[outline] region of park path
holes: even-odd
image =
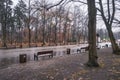
[[[98,68],[89,68],[84,65],[84,63],[86,63],[88,59],[88,55],[86,51],[86,53],[76,54],[66,55],[59,57],[54,57],[51,59],[41,60],[35,61],[31,61],[27,63],[23,64],[14,64],[2,69],[0,69],[0,80],[120,80],[120,56],[112,54],[112,49],[110,48],[106,48],[98,50],[98,61],[100,65],[100,67]]]
[[[19,55],[22,54],[27,54],[27,62],[32,61],[34,61],[34,53],[36,53],[40,51],[51,50],[53,50],[54,54],[54,57],[64,56],[66,53],[66,49],[69,48],[70,48],[72,53],[77,52],[77,50],[78,48],[87,46],[87,44],[80,44],[76,45],[70,45],[56,46],[41,47],[26,48],[23,48],[19,49],[21,48],[13,49],[0,49],[0,68],[6,67],[13,64],[19,63]]]

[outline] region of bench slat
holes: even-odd
[[[43,51],[41,52],[37,52],[37,55],[48,54],[49,53],[53,53],[53,51]]]
[[[34,54],[34,60],[36,60],[37,59],[38,61],[38,57],[39,55],[46,56],[48,53],[49,55],[49,57],[53,57],[53,51],[40,51],[42,52],[37,52],[37,54]],[[45,54],[46,55],[44,55],[44,54]]]

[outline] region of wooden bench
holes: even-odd
[[[53,51],[52,50],[50,51],[45,51],[37,52],[37,54],[34,54],[34,60],[38,60],[38,56],[40,55],[44,56],[48,55],[49,57],[53,57]]]
[[[86,51],[90,50],[89,49],[89,46],[87,46],[85,47],[80,48],[83,49]]]
[[[89,46],[85,46],[87,47],[82,47],[79,49],[77,49],[77,53],[85,52],[89,50]]]
[[[88,51],[89,50],[89,46],[85,46],[87,47],[82,47],[80,48],[80,52],[84,52]],[[96,46],[97,49],[101,49],[99,48]],[[84,51],[82,51],[82,50],[83,50]]]

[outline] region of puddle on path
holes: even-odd
[[[32,61],[34,61],[34,53],[39,51],[37,50],[24,50],[18,51],[14,50],[16,51],[12,50],[0,50],[0,69],[5,68],[13,64],[19,64],[19,58],[20,56],[18,55],[23,54],[27,54],[27,61],[26,59],[27,62]],[[58,57],[62,56],[67,55],[67,53],[66,49],[57,49],[52,51],[55,52],[53,54],[55,55],[52,57]],[[40,59],[38,60],[49,60],[50,59],[49,56],[45,56],[43,57],[39,57]],[[77,52],[77,48],[75,49],[71,49],[70,52],[72,54],[76,54]]]

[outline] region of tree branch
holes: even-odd
[[[113,19],[117,22],[113,22],[119,24],[120,24],[120,20],[119,20],[116,18]]]
[[[116,1],[112,0],[112,3],[113,11],[110,23],[110,27],[111,26],[114,18],[115,12],[115,2]]]
[[[79,2],[87,5],[87,3],[79,0],[70,0],[74,2]]]
[[[103,20],[104,20],[105,24],[107,23],[107,20],[104,14],[103,5],[102,4],[102,0],[99,0],[100,9]]]
[[[109,0],[107,0],[107,4],[108,14],[108,23],[110,20],[110,9]]]
[[[59,1],[57,4],[52,5],[46,9],[48,10],[53,7],[61,4],[64,0]]]

